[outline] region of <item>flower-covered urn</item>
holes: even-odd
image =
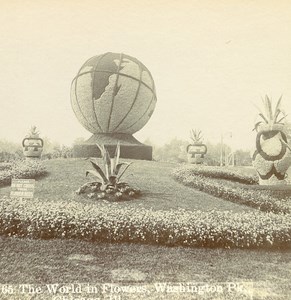
[[[287,138],[287,127],[285,123],[286,114],[281,109],[281,97],[278,101],[273,112],[273,110],[271,101],[267,95],[263,101],[264,107],[264,111],[259,113],[260,121],[256,123],[254,128],[257,132],[256,139],[256,148],[252,158],[253,165],[258,173],[260,185],[271,185],[286,184],[286,173],[291,164],[291,153]]]
[[[202,139],[201,131],[197,131],[192,129],[191,132],[191,138],[193,142],[187,146],[187,158],[189,163],[196,164],[202,164],[204,160],[204,156],[207,152],[207,146],[201,142],[203,138]]]
[[[37,159],[41,158],[41,156],[43,149],[43,140],[39,137],[39,133],[36,129],[36,126],[32,126],[29,132],[23,140],[22,142],[23,152],[24,156],[28,159]]]

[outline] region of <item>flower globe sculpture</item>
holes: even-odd
[[[204,159],[204,156],[207,152],[207,146],[201,142],[203,140],[201,131],[193,130],[192,128],[191,133],[191,138],[193,142],[187,146],[187,158],[189,163],[196,164],[202,164]]]
[[[29,132],[23,140],[22,142],[23,152],[23,153],[27,160],[28,159],[40,159],[43,149],[43,140],[39,137],[39,133],[36,129],[36,126],[32,126]]]
[[[261,120],[256,123],[254,128],[257,132],[256,139],[256,149],[252,158],[253,165],[258,173],[260,185],[271,185],[286,184],[286,172],[291,164],[291,154],[287,139],[287,128],[285,121],[286,116],[281,109],[281,97],[278,101],[273,112],[272,102],[267,95],[263,101],[264,106],[264,110],[259,113],[259,116]]]
[[[94,135],[83,144],[76,145],[74,148],[74,157],[82,157],[95,156],[98,151],[96,143],[105,145],[110,153],[114,152],[118,141],[120,145],[121,157],[143,159],[152,159],[152,148],[142,144],[131,135],[140,130],[149,120],[154,110],[157,101],[154,81],[148,69],[139,61],[135,58],[125,54],[115,53],[108,52],[91,58],[85,62],[72,82],[71,89],[71,104],[76,117],[83,126]]]

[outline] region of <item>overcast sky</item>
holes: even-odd
[[[17,142],[22,140],[31,125],[36,125],[43,136],[68,145],[78,137],[90,138],[91,134],[84,129],[75,117],[70,104],[70,84],[82,64],[90,57],[107,52],[121,52],[138,58],[151,71],[157,89],[157,105],[151,120],[134,136],[142,141],[147,138],[160,145],[175,137],[188,140],[191,127],[203,130],[205,140],[218,141],[222,132],[232,132],[232,145],[237,148],[250,148],[254,143],[253,124],[257,110],[252,103],[260,104],[262,95],[268,94],[275,100],[283,94],[283,106],[291,115],[291,0],[269,1],[230,0],[226,1],[162,0],[149,1],[75,0],[35,0],[8,1],[0,0],[0,64],[1,68],[0,79],[0,138]]]

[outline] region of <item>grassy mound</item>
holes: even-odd
[[[165,210],[181,208],[189,210],[199,210],[203,211],[218,210],[231,210],[237,212],[253,211],[253,209],[247,206],[240,205],[199,192],[184,186],[177,182],[169,175],[174,168],[178,166],[178,164],[136,160],[130,160],[133,162],[128,171],[123,177],[123,181],[127,182],[130,187],[141,190],[141,196],[132,201],[120,201],[119,206],[134,207],[139,206],[148,209],[161,210]],[[40,200],[54,202],[65,201],[69,202],[73,201],[77,201],[89,203],[93,202],[95,206],[104,201],[102,200],[87,199],[82,195],[77,195],[75,192],[79,187],[87,182],[86,171],[90,165],[89,160],[79,159],[51,159],[53,160],[42,161],[49,174],[36,182],[34,196]],[[0,189],[1,196],[9,196],[11,187],[7,186]]]

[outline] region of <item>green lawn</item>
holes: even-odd
[[[69,284],[74,283],[88,283],[92,285],[111,282],[130,285],[147,285],[152,292],[146,297],[141,299],[185,299],[196,299],[185,294],[165,295],[152,291],[154,282],[171,282],[175,283],[190,282],[202,283],[212,285],[217,285],[227,282],[248,282],[253,287],[254,299],[287,299],[291,288],[290,278],[291,274],[291,253],[282,251],[225,250],[221,249],[194,249],[178,247],[168,248],[160,246],[125,244],[94,244],[90,242],[53,240],[43,241],[9,238],[1,238],[0,243],[1,258],[0,263],[0,282],[10,284],[16,284],[30,283],[36,286],[51,283]],[[242,299],[240,294],[225,293],[226,299]],[[199,299],[214,299],[212,293],[196,298]],[[123,297],[120,299],[136,299],[138,295],[131,295],[131,297]]]
[[[133,201],[125,201],[118,204],[122,206],[135,206],[140,205],[146,208],[161,209],[182,208],[186,209],[213,210],[251,211],[252,208],[235,204],[194,190],[178,183],[170,176],[170,172],[179,164],[164,163],[160,162],[132,160],[133,163],[121,179],[127,182],[133,187],[139,188],[142,192],[142,197]],[[36,181],[35,197],[45,201],[57,201],[61,200],[76,201],[91,201],[75,194],[75,190],[86,182],[96,180],[89,175],[87,179],[85,175],[87,169],[92,169],[91,164],[88,160],[78,159],[59,159],[53,160],[43,161],[47,168],[49,175]],[[10,187],[0,189],[1,195],[9,195]],[[96,205],[102,204],[102,201],[95,201]]]
[[[226,249],[215,249],[172,247],[168,247],[149,245],[94,243],[72,240],[35,240],[11,238],[0,238],[0,249],[1,253],[0,268],[0,283],[12,284],[14,288],[19,288],[19,284],[29,283],[36,287],[51,283],[67,284],[76,283],[90,284],[99,288],[102,284],[111,282],[121,285],[146,286],[148,294],[118,294],[119,298],[114,298],[115,294],[104,294],[96,293],[95,298],[112,300],[141,299],[252,299],[240,291],[232,292],[224,290],[223,294],[206,293],[202,295],[187,293],[161,293],[154,290],[154,283],[161,282],[183,283],[192,281],[195,286],[199,283],[206,285],[220,285],[225,286],[226,282],[246,282],[255,299],[290,299],[291,285],[290,281],[291,271],[291,251],[281,251]],[[142,190],[143,195],[140,199],[119,203],[118,205],[140,206],[157,209],[183,208],[187,209],[249,211],[254,209],[222,200],[181,185],[172,179],[168,174],[178,165],[174,164],[143,161],[134,161],[124,179],[131,185]],[[74,194],[75,190],[88,180],[85,176],[86,169],[91,168],[89,161],[70,159],[43,161],[50,173],[47,177],[37,180],[36,185],[35,197],[43,201],[90,201]],[[16,297],[0,295],[0,299],[53,299],[50,295],[44,294]],[[10,187],[0,188],[1,195],[9,195]],[[79,298],[58,298],[54,300],[70,300]],[[85,292],[83,300],[90,298]],[[105,205],[102,201],[95,205]]]

